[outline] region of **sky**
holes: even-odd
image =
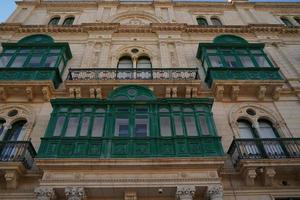
[[[0,23],[5,22],[6,20],[11,14],[15,8],[16,6],[14,2],[16,0],[0,0]],[[252,2],[279,2],[277,1],[284,2],[300,2],[300,0],[249,0]],[[196,0],[186,0],[189,1],[198,1]],[[204,1],[208,1],[210,0],[206,0]],[[217,0],[219,1],[221,0]]]

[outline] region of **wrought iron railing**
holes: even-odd
[[[163,68],[141,69],[134,69],[130,68],[124,69],[102,68],[73,68],[69,69],[68,80],[154,80],[152,79],[161,80],[192,80],[199,79],[198,70],[197,68]]]
[[[34,160],[35,155],[36,157],[36,152],[30,141],[0,141],[0,162],[22,162],[25,168],[29,169],[32,167]]]
[[[271,138],[265,139],[234,139],[227,153],[230,154],[236,164],[243,159],[275,159],[296,158],[300,158],[300,138]]]

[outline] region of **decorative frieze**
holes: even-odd
[[[194,186],[187,185],[185,186],[177,186],[177,189],[176,194],[177,200],[192,200],[194,195],[195,195],[196,189],[196,187]]]
[[[86,199],[86,196],[85,191],[83,187],[66,187],[65,190],[66,199],[69,200],[82,200]]]
[[[52,200],[56,199],[56,197],[54,189],[50,187],[46,186],[39,186],[41,187],[37,187],[34,191],[34,195],[35,194],[37,200]]]

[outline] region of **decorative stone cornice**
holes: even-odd
[[[35,197],[36,195],[37,200],[52,200],[56,199],[56,197],[54,189],[50,187],[46,186],[39,186],[41,187],[37,187],[34,191]]]
[[[86,196],[85,191],[83,187],[66,187],[65,190],[65,194],[67,198],[67,200],[82,200],[86,199]]]
[[[196,190],[195,186],[177,186],[176,196],[178,200],[192,200]]]
[[[287,27],[282,25],[268,24],[253,24],[241,26],[242,25],[218,26],[208,26],[188,25],[184,23],[152,23],[148,26],[144,25],[121,25],[118,23],[84,23],[81,25],[75,25],[67,27],[61,26],[35,25],[25,25],[10,23],[2,23],[0,26],[0,31],[12,31],[22,33],[36,33],[38,32],[43,33],[47,32],[60,33],[79,32],[102,31],[110,31],[114,33],[153,33],[163,31],[175,31],[189,33],[248,33],[263,32],[268,33],[272,32],[272,33],[276,32],[280,34],[298,34],[300,31],[300,27]]]

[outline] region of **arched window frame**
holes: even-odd
[[[210,20],[213,26],[222,26],[223,24],[220,18],[215,16],[211,16],[213,17],[210,17]]]
[[[202,16],[200,16],[196,18],[197,22],[199,26],[208,26],[208,23],[206,18]]]
[[[273,129],[277,137],[283,137],[292,136],[284,121],[281,117],[281,116],[271,109],[261,105],[257,104],[239,104],[241,105],[237,105],[232,108],[229,114],[229,123],[233,131],[233,135],[236,139],[240,137],[238,122],[240,120],[244,120],[248,121],[251,125],[255,133],[257,134],[256,137],[258,137],[259,133],[259,121],[261,120],[265,120],[272,124]],[[249,114],[249,109],[253,111],[254,111],[255,115],[253,115]]]
[[[59,16],[54,16],[49,20],[48,25],[52,26],[59,25],[59,23],[61,19],[61,17]]]
[[[294,16],[294,19],[297,23],[299,27],[300,25],[300,16],[296,16],[295,18]]]
[[[141,69],[152,69],[152,63],[150,57],[146,56],[142,55],[144,56],[139,56],[137,59],[136,64],[136,68]],[[151,67],[146,67],[146,68],[138,66],[141,64],[139,62],[142,60],[144,59],[148,61],[150,62],[146,64],[150,66]]]
[[[74,16],[69,16],[65,18],[62,25],[65,26],[72,26],[74,24],[75,18]]]
[[[294,26],[290,19],[287,17],[284,16],[280,17],[281,22],[285,25],[285,26],[290,27]]]

